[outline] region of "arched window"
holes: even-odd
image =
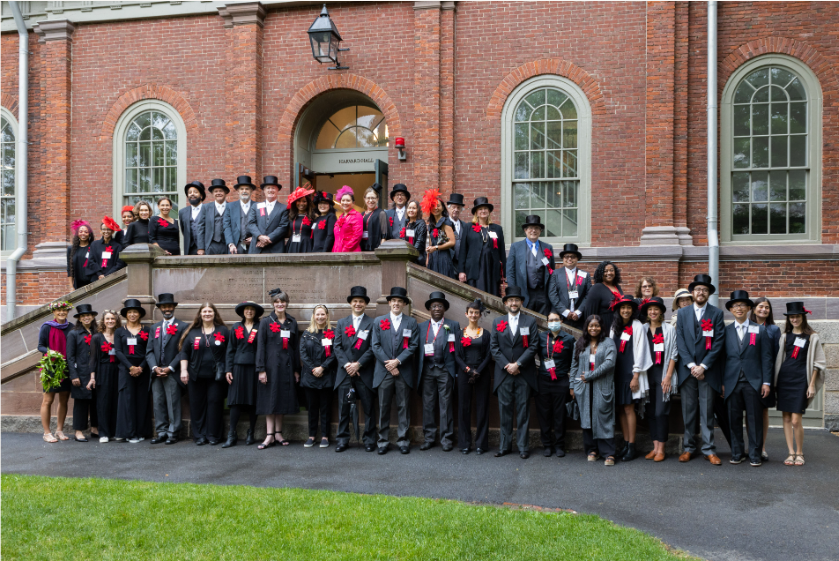
[[[173,212],[180,207],[180,186],[185,184],[186,152],[186,130],[180,115],[170,105],[154,100],[144,100],[133,105],[121,116],[115,129],[114,142],[114,212],[117,217],[122,205],[133,204],[140,200],[148,200],[154,207],[156,199],[165,195],[173,201]]]
[[[315,146],[315,150],[388,147],[388,137],[387,126],[383,114],[375,108],[359,105],[344,108],[336,112],[324,123],[319,132]]]
[[[793,240],[818,240],[820,232],[817,201],[819,197],[820,143],[821,102],[818,82],[806,66],[792,58],[779,56],[760,57],[742,68],[730,79],[723,97],[723,136],[721,177],[723,212],[723,241],[771,242]]]
[[[17,121],[4,107],[0,116],[0,152],[2,156],[2,191],[0,195],[0,237],[2,237],[2,252],[9,252],[15,249],[16,243],[16,153]]]
[[[590,240],[589,200],[590,166],[590,107],[584,94],[573,82],[557,76],[541,76],[521,84],[508,98],[502,116],[502,204],[502,225],[513,241],[523,238],[522,226],[527,215],[539,215],[545,225],[543,237],[547,240],[587,244]]]

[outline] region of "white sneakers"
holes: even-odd
[[[103,436],[99,438],[99,442],[102,443],[107,443],[109,442],[109,438]]]
[[[144,439],[143,438],[135,437],[136,438],[132,438],[128,439],[128,442],[132,444],[135,444],[140,442]]]

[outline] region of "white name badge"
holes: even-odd
[[[262,202],[260,203],[258,203],[257,206],[258,209],[265,209],[266,207],[266,203]]]
[[[282,338],[290,338],[290,330],[281,330],[281,332],[280,333]]]
[[[357,338],[361,340],[367,340],[367,339],[369,335],[369,330],[362,330],[357,333]]]
[[[102,258],[105,259],[110,259],[112,255],[112,252],[103,252],[102,254]]]
[[[410,329],[403,329],[403,337],[410,337],[412,334],[412,330]]]
[[[597,357],[593,354],[590,354],[590,363],[593,364],[595,363],[595,358]]]
[[[759,326],[754,326],[750,325],[748,328],[748,333],[753,334],[759,334]]]
[[[415,237],[415,230],[413,229],[409,230],[406,230],[406,237]]]
[[[301,234],[293,234],[292,239],[292,243],[300,243],[301,241]]]
[[[581,278],[585,279],[587,276],[587,272],[583,271],[578,271],[577,275]]]
[[[492,231],[490,231],[488,232],[489,238],[493,239],[497,239],[497,233]]]
[[[220,346],[221,345],[221,341],[217,340],[216,339],[215,344],[216,346]]]
[[[577,299],[578,297],[578,291],[576,290],[569,292],[569,299]]]
[[[550,369],[555,367],[555,361],[550,359],[546,359],[544,362],[544,365],[546,369]]]
[[[433,343],[428,343],[424,345],[424,348],[425,356],[433,356],[434,354],[434,347]]]
[[[115,355],[116,353],[115,354],[115,349],[113,348],[111,348],[108,353],[110,355]]]
[[[544,257],[543,257],[541,261],[546,266],[550,265],[548,264],[550,263],[548,258]]]
[[[85,257],[86,259],[89,258],[89,252],[90,251],[86,252]]]
[[[654,344],[654,352],[663,352],[664,350],[664,343],[658,343]]]
[[[331,339],[326,338],[322,339],[322,344],[324,347],[333,345],[332,344],[332,339]]]
[[[631,334],[624,332],[621,335],[620,340],[623,341],[629,341],[631,337]]]
[[[455,342],[455,335],[450,333],[447,338],[447,342]]]
[[[519,327],[519,331],[522,336],[529,336],[529,327]]]
[[[806,339],[804,338],[797,337],[794,342],[794,346],[802,348],[804,347],[806,343]]]
[[[137,339],[135,338],[127,338],[127,344],[130,345],[137,345]]]
[[[705,331],[703,329],[702,336],[705,337],[713,337],[714,333],[714,331],[713,329]]]
[[[369,239],[369,235],[367,231],[364,231],[362,235],[362,239]]]

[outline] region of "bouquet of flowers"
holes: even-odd
[[[59,387],[61,383],[67,376],[67,365],[65,357],[57,351],[49,350],[38,363],[38,367],[40,371],[40,377],[44,392]]]

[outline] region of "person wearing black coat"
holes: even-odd
[[[167,255],[180,255],[180,232],[178,220],[174,218],[170,218],[169,214],[173,205],[171,201],[168,197],[162,197],[158,199],[157,204],[160,214],[149,221],[149,243],[156,245],[165,251]]]
[[[620,285],[621,277],[619,268],[609,261],[602,261],[592,275],[594,284],[585,298],[584,307],[581,308],[583,322],[588,316],[597,315],[601,318],[601,324],[605,330],[609,329],[618,310],[614,307],[624,294]]]
[[[224,235],[230,254],[247,254],[252,240],[251,236],[247,231],[250,209],[254,204],[251,198],[256,186],[252,184],[249,176],[240,176],[234,186],[238,193],[240,199],[227,203],[223,221]]]
[[[563,322],[570,326],[581,330],[584,322],[582,311],[585,309],[587,297],[592,287],[590,275],[576,266],[582,256],[576,244],[565,244],[559,256],[564,266],[555,271],[548,284],[548,296],[552,309],[558,311],[563,318]]]
[[[227,448],[235,445],[238,440],[237,426],[242,412],[248,413],[249,423],[246,440],[246,446],[255,443],[254,433],[257,416],[255,410],[258,378],[255,370],[258,330],[259,321],[264,312],[264,308],[255,302],[247,301],[236,306],[235,311],[243,320],[233,325],[226,358],[226,380],[229,385],[228,394],[228,405],[230,409],[230,426],[227,440],[221,447]]]
[[[475,438],[476,454],[480,455],[489,450],[488,430],[489,418],[489,407],[492,381],[491,366],[492,357],[490,345],[491,339],[490,331],[478,326],[480,319],[486,311],[481,300],[477,299],[467,306],[466,315],[469,324],[463,328],[462,336],[458,342],[456,358],[458,367],[457,385],[458,399],[458,447],[464,455],[469,453],[472,441],[471,422],[471,413],[472,397],[474,392],[476,419],[476,433]]]
[[[364,313],[370,300],[365,287],[355,286],[351,290],[347,300],[352,309],[351,315],[340,319],[337,323],[335,333],[334,350],[338,365],[335,383],[339,401],[339,418],[336,448],[336,452],[343,452],[348,447],[350,435],[349,428],[352,415],[352,400],[359,400],[366,420],[362,438],[367,453],[376,450],[376,420],[375,413],[376,391],[374,387],[374,378],[375,358],[371,347],[372,339],[373,320]]]
[[[490,223],[490,215],[494,208],[488,201],[487,197],[480,197],[475,200],[472,210],[473,218],[471,226],[465,231],[460,244],[460,252],[457,263],[459,280],[467,283],[471,286],[496,296],[500,296],[500,288],[502,271],[506,270],[506,250],[503,231],[500,225]]]
[[[247,229],[252,239],[249,250],[249,254],[274,253],[283,253],[285,249],[285,241],[289,233],[289,225],[288,210],[276,200],[282,187],[275,176],[266,176],[261,186],[265,195],[265,200],[251,206]]]
[[[149,243],[149,221],[153,214],[151,205],[146,201],[139,201],[135,206],[135,212],[138,218],[129,225],[124,238],[122,249],[134,244],[145,244]]]
[[[335,332],[329,328],[330,319],[328,308],[323,305],[317,305],[313,310],[309,328],[300,335],[301,385],[305,391],[307,403],[309,437],[303,446],[308,447],[314,446],[318,428],[318,420],[320,419],[321,440],[320,447],[325,449],[329,444],[330,420],[333,392],[338,364],[334,351]]]
[[[415,260],[416,263],[424,266],[426,262],[426,252],[427,226],[425,222],[422,218],[422,214],[419,202],[415,201],[410,201],[406,207],[406,220],[405,225],[399,233],[399,237],[409,243],[419,252],[419,256]]]
[[[317,192],[314,198],[314,204],[319,214],[312,226],[312,242],[313,240],[312,252],[316,252],[331,253],[334,245],[334,227],[337,220],[333,202],[334,197],[330,192]]]
[[[115,346],[115,332],[121,325],[121,321],[115,310],[105,310],[97,332],[92,336],[89,369],[91,373],[87,388],[91,389],[96,388],[97,394],[97,412],[100,443],[105,443],[112,439],[123,441],[116,433],[119,395],[119,365],[117,361]]]
[[[570,384],[568,375],[573,359],[575,340],[572,336],[562,330],[561,316],[553,309],[548,316],[549,331],[539,333],[540,363],[539,367],[538,384],[535,401],[540,428],[541,441],[544,449],[544,456],[548,457],[555,452],[558,458],[565,456],[565,422],[566,404]]]
[[[83,221],[75,221],[73,225],[74,233],[71,246],[67,247],[67,275],[72,281],[72,285],[74,290],[84,287],[92,282],[90,265],[91,251],[91,245],[93,241],[93,230],[87,222]]]
[[[127,321],[125,325],[116,330],[114,338],[116,354],[119,365],[119,390],[116,432],[117,437],[126,439],[131,443],[138,443],[151,434],[150,395],[150,372],[146,357],[147,346],[150,338],[149,330],[143,327],[140,321],[145,315],[145,310],[138,299],[127,299],[120,313]]]
[[[198,240],[204,238],[202,213],[205,207],[201,203],[205,200],[206,196],[205,186],[199,181],[192,181],[183,188],[189,204],[178,210],[178,220],[182,237],[184,241],[183,253],[186,255],[198,255]]]
[[[93,282],[106,276],[126,266],[119,258],[121,247],[113,237],[113,228],[118,226],[112,219],[106,216],[100,228],[102,234],[102,238],[93,241],[90,247],[90,257],[88,261],[88,265],[89,279]]]
[[[367,189],[364,196],[365,208],[362,220],[363,230],[361,244],[361,251],[373,251],[378,248],[382,241],[387,238],[388,230],[388,218],[384,210],[379,207],[379,190],[381,187],[377,183]]]
[[[287,203],[289,227],[289,234],[284,253],[308,253],[313,250],[314,240],[314,222],[316,218],[316,214],[312,195],[315,190],[298,187],[287,197]]]
[[[73,425],[76,442],[88,442],[82,431],[90,428],[90,437],[98,439],[98,417],[96,409],[96,390],[87,388],[90,377],[90,351],[92,338],[96,331],[96,324],[95,317],[98,313],[88,304],[81,304],[76,308],[77,312],[74,316],[79,322],[66,335],[67,348],[67,365],[69,377],[71,381],[71,395],[74,399],[73,410]]]

